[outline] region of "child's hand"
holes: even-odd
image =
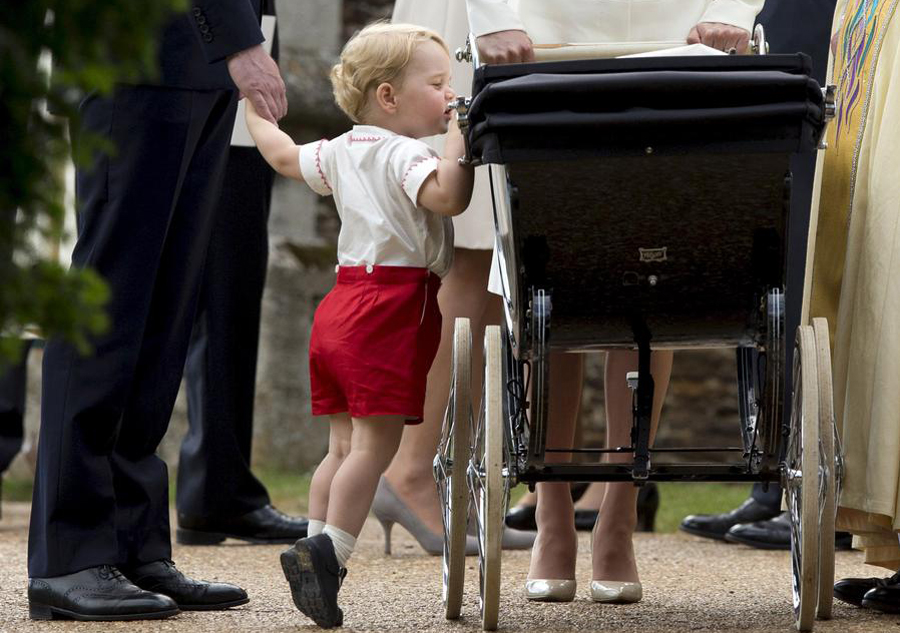
[[[290,137],[279,129],[277,124],[261,117],[250,100],[245,100],[245,117],[249,131],[263,157],[272,168],[282,175],[298,180],[302,180],[299,165],[299,147],[292,141]]]

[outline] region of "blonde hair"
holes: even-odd
[[[383,83],[389,83],[402,78],[403,73],[418,45],[428,41],[435,41],[446,51],[447,47],[440,35],[431,29],[409,24],[392,24],[384,22],[377,22],[367,26],[353,36],[343,48],[339,63],[332,68],[330,76],[336,103],[355,123],[360,123],[368,104],[368,91]]]

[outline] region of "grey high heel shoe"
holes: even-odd
[[[410,533],[428,554],[436,556],[443,554],[443,534],[431,532],[425,525],[399,497],[384,477],[381,476],[372,505],[372,512],[383,528],[385,539],[385,554],[391,555],[391,533],[394,523],[399,524]],[[478,550],[477,539],[467,535],[465,554],[469,556],[477,555]]]

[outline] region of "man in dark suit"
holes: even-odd
[[[160,77],[158,81],[118,86],[110,97],[89,96],[80,106],[84,129],[109,137],[116,147],[114,155],[97,157],[90,169],[77,171],[76,191],[79,201],[78,234],[72,265],[94,268],[110,285],[110,331],[94,340],[94,352],[86,357],[57,339],[49,342],[44,356],[42,418],[29,539],[29,606],[32,619],[71,617],[88,620],[161,618],[185,609],[219,609],[247,602],[246,592],[235,586],[190,580],[171,564],[167,469],[155,451],[166,430],[184,366],[210,232],[213,225],[239,93],[252,100],[262,115],[274,122],[286,113],[285,87],[274,61],[261,46],[260,0],[193,0],[190,12],[175,16],[160,34]]]
[[[202,280],[200,299],[185,370],[188,401],[189,430],[182,444],[179,461],[176,502],[178,513],[177,543],[203,546],[219,543],[229,536],[254,543],[293,543],[307,534],[307,520],[288,516],[273,508],[266,489],[250,470],[256,372],[261,306],[268,259],[267,225],[274,173],[253,145],[241,116],[237,119]],[[275,20],[275,0],[263,0],[263,20]],[[278,60],[278,26],[272,32],[272,56]]]
[[[790,526],[788,514],[781,512],[782,489],[777,485],[765,486],[758,484],[753,487],[752,495],[737,509],[719,515],[692,515],[682,520],[681,529],[693,534],[732,541],[767,549],[790,549]],[[821,85],[825,86],[832,21],[836,0],[768,0],[757,21],[764,26],[771,53],[788,53],[805,52],[812,58],[813,76]],[[786,291],[786,332],[793,333],[800,326],[810,206],[812,198],[816,155],[798,155],[793,157],[791,167],[793,176],[790,224],[788,228],[788,271]],[[793,334],[788,335],[784,394],[792,392],[792,375]],[[839,546],[849,547],[849,535],[839,533]],[[785,397],[784,416],[791,416],[791,397]]]

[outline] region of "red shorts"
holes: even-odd
[[[354,417],[385,415],[402,415],[410,419],[408,423],[422,422],[427,375],[437,352],[441,334],[441,316],[437,301],[440,278],[425,268],[382,266],[340,267],[335,285],[318,306],[314,317],[310,342],[310,371],[312,412],[314,416],[347,412]]]

